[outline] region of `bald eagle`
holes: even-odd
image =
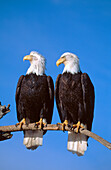
[[[45,71],[45,58],[41,55],[38,53],[34,51],[31,52],[31,53],[23,58],[23,60],[29,60],[31,65],[30,66],[26,74],[27,75],[22,75],[19,79],[16,90],[16,104],[17,116],[19,123],[16,124],[22,126],[22,124],[36,123],[37,126],[40,125],[40,128],[47,123],[50,124],[52,119],[54,100],[54,87],[52,78],[50,76],[46,76]],[[31,149],[32,150],[36,149],[39,145],[42,145],[43,139],[43,135],[47,132],[42,130],[38,130],[34,131],[28,130],[29,131],[24,131],[24,142],[23,142],[27,149]]]
[[[65,52],[56,63],[57,67],[58,66],[63,62],[65,66],[62,74],[59,74],[56,81],[55,90],[55,94],[57,107],[59,114],[63,131],[65,126],[69,125],[74,128],[76,127],[76,133],[72,132],[68,132],[68,140],[67,149],[74,154],[75,152],[78,156],[82,156],[87,149],[87,143],[88,137],[84,135],[79,133],[79,129],[80,127],[84,127],[88,129],[89,130],[91,130],[93,118],[94,106],[95,95],[94,92],[94,87],[87,73],[82,73],[80,69],[79,60],[79,58],[74,54],[67,52]]]

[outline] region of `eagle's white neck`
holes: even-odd
[[[45,65],[44,65],[40,63],[31,63],[31,65],[27,71],[26,75],[27,74],[33,73],[36,74],[38,76],[39,75],[43,75],[45,72]]]
[[[65,67],[64,68],[63,73],[68,72],[74,74],[80,72],[80,68],[79,63],[75,63],[71,62],[72,63],[69,62],[67,63],[65,63]]]

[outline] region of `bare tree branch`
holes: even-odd
[[[35,127],[35,123],[31,123],[28,125],[23,125],[21,130],[20,127],[20,126],[13,125],[9,126],[0,126],[0,131],[5,132],[14,132],[18,131],[31,130],[36,130],[40,128],[38,127],[39,128]],[[101,137],[97,135],[92,132],[89,131],[85,129],[80,128],[80,133],[81,133],[92,138],[96,140],[102,144],[106,147],[111,150],[111,143],[110,143]],[[62,131],[62,127],[61,125],[53,124],[47,124],[47,126],[43,127],[43,130],[49,130],[58,131]],[[68,127],[66,125],[65,130],[66,131],[73,131]],[[74,130],[75,133],[76,129],[76,127]]]
[[[1,132],[0,135],[0,141],[2,141],[12,138],[13,135],[11,133],[3,132],[5,133]]]
[[[110,143],[101,137],[92,132],[85,129],[82,129],[81,127],[80,132],[81,133],[94,139],[100,143],[105,146],[109,149],[111,150],[111,143]]]
[[[0,104],[0,119],[9,112],[10,112],[10,108],[9,110],[10,104],[8,104],[7,108],[4,104],[4,106],[1,105],[1,101]]]
[[[1,101],[0,104],[0,119],[9,112],[10,112],[10,108],[9,110],[10,104],[8,104],[7,108],[4,104],[4,106],[1,105]],[[11,133],[4,132],[0,132],[0,141],[3,141],[9,139],[13,136]]]

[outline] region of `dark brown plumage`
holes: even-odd
[[[80,72],[75,74],[67,73],[59,74],[57,78],[55,88],[55,92],[56,102],[60,118],[60,119],[62,123],[66,120],[68,120],[68,123],[71,124],[75,124],[79,121],[85,125],[87,125],[87,129],[90,130],[91,130],[93,118],[94,104],[94,88],[89,77],[86,73],[83,73],[83,74]]]
[[[20,77],[17,85],[16,94],[16,103],[17,117],[19,122],[24,118],[26,119],[26,123],[38,122],[40,119],[41,118],[45,118],[48,124],[50,124],[52,119],[53,110],[54,100],[54,87],[52,78],[50,76],[46,76],[45,74],[41,76],[37,76],[36,74],[31,73],[31,74],[23,76],[23,75]]]

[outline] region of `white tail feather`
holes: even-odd
[[[84,135],[79,133],[77,134],[73,132],[68,132],[68,142],[67,147],[68,151],[72,152],[74,155],[75,153],[79,156],[83,156],[85,151],[87,150],[87,136]]]
[[[26,147],[28,149],[34,150],[35,149],[39,146],[42,146],[43,140],[43,131],[41,130],[34,131],[30,130],[26,131],[24,133],[24,139],[23,143]]]

